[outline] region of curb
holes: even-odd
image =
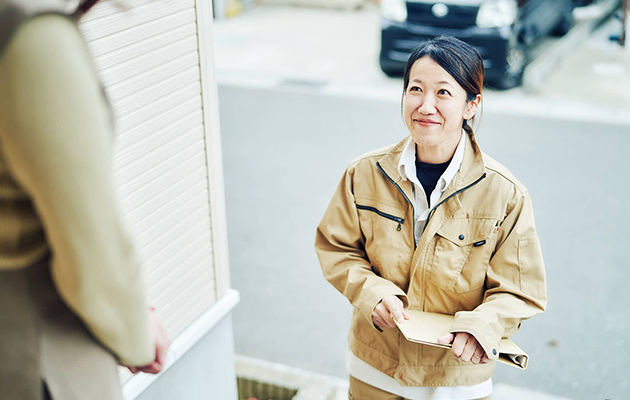
[[[537,92],[543,82],[563,60],[566,56],[583,42],[600,23],[614,12],[621,3],[621,0],[603,0],[592,5],[574,9],[574,17],[580,21],[564,37],[560,39],[546,52],[538,57],[526,67],[523,77],[522,87],[526,92],[531,93]]]

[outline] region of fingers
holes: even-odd
[[[471,362],[475,364],[483,363],[482,364],[488,363],[489,359],[482,347],[473,335],[463,332],[457,332],[453,341],[452,352],[455,357],[459,358],[464,362]]]
[[[409,319],[410,315],[404,309],[403,303],[397,296],[391,295],[385,297],[375,308],[372,314],[373,323],[380,328],[392,328],[396,327],[394,319],[401,324],[405,319]]]
[[[167,359],[167,355],[168,349],[170,345],[170,341],[167,335],[161,326],[158,321],[155,331],[156,341],[156,357],[155,361],[162,367],[166,364]]]
[[[141,372],[151,374],[157,374],[161,371],[163,367],[155,361],[150,364],[146,366],[140,367],[138,368],[139,372]]]
[[[470,362],[473,356],[476,352],[477,348],[476,344],[472,343],[472,342],[469,335],[469,338],[463,349],[461,354],[460,359],[465,362]]]
[[[455,335],[451,333],[448,333],[438,338],[437,340],[439,344],[444,344],[444,345],[452,343],[455,337]]]
[[[452,343],[452,351],[453,355],[457,358],[460,358],[462,354],[467,343],[469,334],[461,332],[457,332],[459,333],[456,333],[455,337]]]
[[[482,346],[478,346],[472,356],[470,361],[474,364],[478,364],[482,362],[481,361],[485,353],[481,347]]]
[[[387,308],[385,304],[381,301],[374,310],[372,315],[374,324],[381,328],[393,328],[396,326],[391,317],[390,312]]]
[[[372,315],[373,323],[380,328],[385,328],[389,327],[387,322],[380,316],[376,310],[375,310]]]
[[[151,364],[141,369],[142,372],[154,374],[160,373],[167,361],[167,352],[170,345],[170,341],[160,322],[154,312],[150,314],[151,323],[155,339],[155,359]]]
[[[404,309],[403,302],[396,296],[386,296],[383,300],[381,304],[385,304],[385,305],[389,312],[390,318],[395,320],[400,323],[404,322],[405,318],[403,313]]]
[[[137,374],[138,372],[142,372],[152,374],[157,374],[161,372],[166,364],[167,360],[167,353],[170,345],[170,341],[158,318],[153,311],[149,313],[151,328],[153,332],[155,340],[155,358],[150,364],[142,366],[128,367],[129,371],[133,374]]]

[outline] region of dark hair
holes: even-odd
[[[73,15],[78,18],[82,17],[82,16],[90,10],[99,0],[82,0],[75,11]]]
[[[448,36],[440,36],[421,43],[411,53],[405,66],[403,78],[403,99],[409,84],[410,72],[412,67],[416,61],[423,57],[428,56],[452,76],[455,80],[467,93],[467,101],[471,101],[475,99],[478,94],[481,94],[484,80],[484,68],[483,59],[479,53],[474,47],[458,39]],[[470,134],[472,134],[472,129],[465,120],[462,127]]]

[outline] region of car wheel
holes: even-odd
[[[517,86],[521,83],[524,71],[527,64],[527,56],[525,46],[519,43],[509,48],[506,55],[506,66],[502,76],[494,82],[489,82],[499,89],[503,90],[510,89]]]
[[[569,32],[573,26],[574,22],[573,13],[573,9],[566,11],[562,18],[559,22],[557,26],[551,31],[552,35],[557,36],[563,36]]]

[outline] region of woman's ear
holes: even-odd
[[[476,113],[482,98],[481,94],[477,94],[475,98],[467,103],[465,112],[464,113],[464,119],[468,120],[475,116]]]

